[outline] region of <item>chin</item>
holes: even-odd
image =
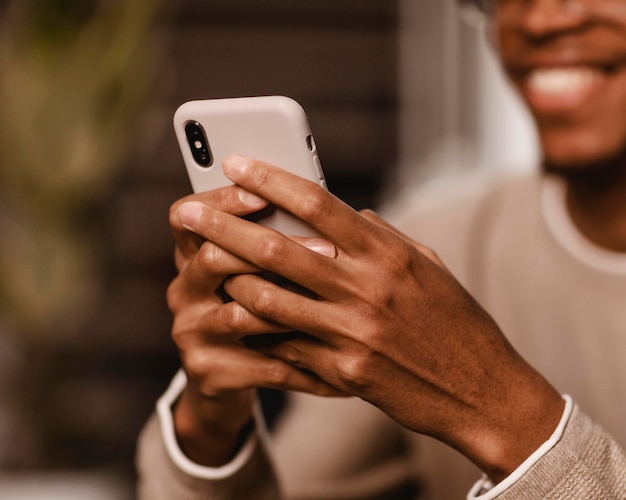
[[[626,146],[620,149],[597,151],[582,151],[578,148],[572,148],[568,151],[551,152],[544,150],[542,165],[544,172],[563,177],[572,181],[582,181],[594,184],[598,183],[603,184],[614,181],[618,178],[623,178],[626,174]]]
[[[543,161],[544,166],[549,166],[551,172],[565,171],[574,171],[595,170],[599,168],[608,161],[608,157],[602,156],[595,154],[582,154],[575,151],[570,151],[563,153],[553,153],[544,150]]]
[[[610,132],[598,138],[595,134],[575,133],[548,133],[540,134],[543,157],[543,163],[549,171],[556,173],[563,172],[577,172],[586,171],[590,172],[601,171],[608,169],[613,170],[618,164],[621,169],[626,170],[626,140],[616,137],[610,137]]]

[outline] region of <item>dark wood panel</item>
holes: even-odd
[[[365,175],[371,175],[378,176],[378,168],[393,161],[395,153],[394,147],[395,135],[395,114],[383,109],[372,109],[361,107],[348,109],[322,108],[314,108],[309,114],[309,118],[323,164],[326,171],[335,175],[339,173],[346,177]]]
[[[222,27],[212,31],[194,29],[186,31],[174,44],[173,51],[174,59],[179,61],[176,80],[177,94],[191,98],[204,98],[249,95],[278,94],[294,95],[308,101],[329,101],[335,104],[360,102],[366,105],[371,101],[389,103],[395,95],[396,87],[395,62],[395,38],[388,32],[344,32],[322,33],[285,27],[269,30],[258,28],[241,32]]]
[[[396,47],[397,3],[384,0],[339,0],[332,2],[312,2],[235,0],[230,2],[186,2],[178,15],[178,27],[171,44],[171,59],[175,89],[168,103],[168,113],[172,113],[178,104],[190,99],[277,94],[289,95],[299,101],[307,111],[320,151],[324,167],[337,195],[349,202],[358,198],[370,206],[396,155],[397,75]],[[169,129],[160,144],[161,151],[154,151],[155,162],[151,167],[151,175],[181,182],[182,167]]]
[[[343,28],[364,29],[373,26],[386,26],[395,30],[397,6],[395,1],[385,0],[349,0],[315,1],[310,2],[287,0],[212,0],[203,2],[185,2],[180,5],[178,13],[179,25],[187,27],[196,25],[209,26],[224,24],[232,26],[257,26],[261,25],[269,27],[293,23],[299,28],[310,26],[318,30],[339,25]]]

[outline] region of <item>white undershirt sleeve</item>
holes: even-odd
[[[181,369],[175,376],[167,390],[157,402],[157,411],[161,426],[162,435],[166,449],[171,459],[177,467],[190,476],[201,479],[214,480],[224,479],[233,476],[249,460],[258,444],[258,430],[263,434],[265,426],[261,413],[259,405],[255,405],[255,412],[256,429],[252,432],[239,452],[229,463],[219,467],[209,467],[198,465],[185,456],[179,446],[175,434],[172,411],[172,407],[186,385],[186,376]],[[514,471],[502,481],[495,485],[485,476],[475,483],[467,496],[467,500],[492,500],[511,486],[560,441],[573,408],[573,401],[568,395],[563,396],[566,403],[562,417],[556,429],[549,439],[545,442]]]
[[[256,422],[256,426],[237,455],[228,463],[219,467],[209,467],[198,465],[185,456],[179,446],[175,433],[173,420],[172,407],[185,387],[187,380],[184,372],[179,370],[167,390],[157,402],[157,412],[166,449],[169,456],[176,466],[189,476],[201,479],[214,480],[224,479],[233,475],[242,468],[251,457],[258,442],[258,436],[257,429],[264,429],[264,423],[258,402],[255,406],[254,417]]]
[[[536,463],[556,445],[560,440],[573,409],[573,403],[571,397],[563,394],[563,398],[566,402],[562,417],[556,429],[550,437],[514,471],[502,481],[495,485],[485,476],[475,483],[473,487],[467,495],[467,500],[490,500],[494,499],[500,494],[510,487],[525,474],[529,471],[532,466]]]

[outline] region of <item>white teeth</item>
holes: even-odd
[[[575,93],[580,91],[592,85],[602,77],[602,73],[599,70],[591,68],[561,68],[539,69],[532,72],[529,76],[527,81],[530,88],[535,91],[547,94],[560,95]]]

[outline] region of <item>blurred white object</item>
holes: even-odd
[[[89,474],[71,472],[61,473],[8,472],[0,474],[0,499],[6,500],[129,500],[133,498],[131,488],[120,479],[111,474],[87,473]]]
[[[464,176],[473,172],[483,174],[524,173],[538,166],[538,148],[536,136],[530,116],[502,74],[494,47],[489,46],[485,28],[472,27],[463,20],[455,0],[399,0],[399,107],[397,171],[388,188],[389,197],[395,197],[400,192],[413,191],[415,186],[441,178]]]

